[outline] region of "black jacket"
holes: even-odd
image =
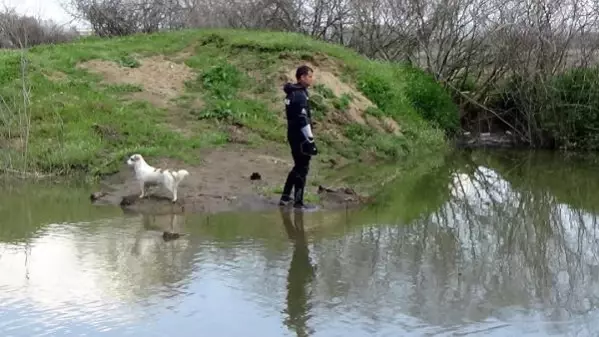
[[[311,128],[311,114],[309,100],[309,95],[307,89],[299,84],[286,83],[283,88],[286,95],[285,103],[286,107],[286,116],[288,124],[288,138],[292,139],[306,138],[300,130],[309,124]]]

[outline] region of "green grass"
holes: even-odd
[[[376,152],[380,158],[391,159],[435,153],[446,148],[444,132],[452,129],[457,120],[457,109],[450,99],[432,79],[405,66],[371,61],[346,48],[313,40],[297,34],[232,30],[187,30],[147,35],[138,35],[112,39],[86,38],[70,44],[38,46],[30,49],[25,55],[27,60],[26,85],[30,87],[30,100],[25,114],[20,68],[22,53],[15,51],[1,51],[0,56],[0,130],[0,168],[23,168],[27,160],[27,169],[58,174],[84,173],[92,177],[113,172],[122,164],[125,156],[133,152],[142,152],[147,156],[168,156],[194,163],[198,149],[226,145],[227,137],[221,126],[232,123],[241,124],[249,129],[254,142],[285,141],[285,129],[281,87],[277,85],[281,67],[299,64],[319,53],[338,63],[343,74],[340,78],[348,79],[379,107],[366,112],[376,117],[389,116],[401,125],[402,135],[381,134],[366,126],[344,125],[336,126],[351,140],[351,144],[343,144],[326,134],[318,135],[323,154],[335,152],[352,159],[365,150]],[[168,108],[159,108],[147,102],[133,100],[126,95],[143,91],[140,85],[107,84],[98,76],[76,66],[80,63],[94,59],[109,60],[125,68],[134,69],[142,66],[144,57],[154,55],[172,56],[194,45],[192,55],[183,62],[195,71],[195,78],[186,83],[185,90],[175,102],[177,109],[186,116],[192,136],[179,132],[168,125],[174,112]],[[327,124],[326,116],[332,112],[343,113],[353,99],[348,94],[337,98],[329,87],[315,85],[311,97],[315,120]],[[13,145],[16,139],[25,137],[24,115],[31,118],[27,159],[23,154],[23,149]],[[47,76],[57,72],[66,75],[60,80],[52,80]],[[113,136],[94,131],[94,125],[100,125]],[[200,97],[204,104],[196,108],[189,102]]]

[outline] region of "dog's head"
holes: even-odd
[[[133,154],[126,160],[127,165],[133,167],[137,165],[143,161],[143,157],[139,154]]]

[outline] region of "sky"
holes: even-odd
[[[4,7],[15,8],[20,13],[43,18],[44,19],[51,19],[57,23],[62,24],[68,27],[74,25],[78,28],[87,28],[84,23],[73,21],[70,15],[62,8],[61,3],[65,0],[0,0],[0,2]]]

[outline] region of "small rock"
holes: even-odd
[[[97,200],[101,198],[107,194],[104,192],[95,192],[90,195],[90,199],[92,202]]]
[[[129,206],[134,204],[135,202],[136,196],[131,195],[129,196],[123,196],[120,203],[121,206]]]
[[[250,180],[254,181],[252,180],[261,180],[261,175],[257,172],[255,172],[251,174],[250,179]]]
[[[324,185],[319,185],[318,188],[318,194],[324,193],[325,192],[330,192],[328,193],[336,192],[334,190],[323,186]]]
[[[345,194],[353,195],[357,195],[357,193],[351,188],[348,187],[344,189]]]
[[[181,237],[181,234],[177,233],[169,232],[165,231],[162,236],[164,241],[168,241],[175,240]]]

